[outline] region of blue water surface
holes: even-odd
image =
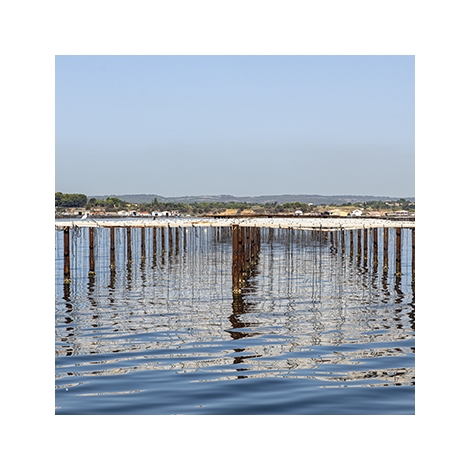
[[[252,263],[241,294],[232,294],[232,248],[230,227],[203,227],[152,229],[133,228],[129,259],[126,229],[116,229],[116,256],[111,264],[109,245],[109,228],[95,228],[93,253],[89,253],[89,230],[76,228],[71,231],[71,283],[64,283],[63,233],[56,230],[56,414],[115,414],[300,415],[415,414],[415,311],[414,278],[409,235],[403,230],[400,265],[396,264],[393,231],[389,234],[389,244],[385,250],[380,229],[378,248],[370,243],[365,255],[353,233],[346,232],[343,246],[336,235],[283,229],[261,229],[261,252]],[[90,255],[94,258],[94,271],[90,273]]]

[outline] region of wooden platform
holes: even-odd
[[[332,218],[328,217],[322,218],[287,217],[279,218],[261,217],[211,218],[173,218],[156,218],[114,219],[110,220],[93,218],[72,220],[55,220],[55,227],[58,231],[68,227],[101,227],[106,228],[133,227],[137,228],[154,227],[185,227],[200,226],[223,227],[238,225],[247,227],[284,228],[300,229],[304,230],[337,229],[351,230],[367,228],[415,228],[415,221],[375,218],[365,218],[343,217]]]

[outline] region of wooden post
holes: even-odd
[[[272,243],[273,239],[274,229],[271,227],[269,227],[268,230],[268,243]],[[313,235],[313,230],[312,233]]]
[[[155,259],[157,251],[156,250],[157,239],[156,232],[156,228],[154,225],[153,230],[153,244],[152,242],[153,248],[153,256]]]
[[[361,257],[362,252],[361,239],[361,229],[358,229],[357,232],[357,256],[360,257]]]
[[[110,266],[111,270],[115,270],[115,227],[110,227]]]
[[[389,231],[388,227],[384,227],[383,230],[383,271],[386,272],[388,271],[388,249],[389,241],[388,237]]]
[[[69,283],[71,282],[70,275],[70,231],[69,227],[65,227],[64,232],[64,283]]]
[[[246,239],[245,248],[246,264],[249,270],[251,262],[252,235],[252,227],[247,227],[246,230],[246,236],[245,241]]]
[[[241,277],[240,254],[239,250],[240,242],[240,225],[233,225],[232,228],[232,292],[235,294],[241,294]]]
[[[341,225],[340,231],[341,229],[341,250],[343,254],[345,251],[345,236],[343,227]]]
[[[126,228],[127,238],[127,262],[128,264],[132,263],[132,255],[131,236],[131,228],[129,227]]]
[[[146,258],[146,250],[145,231],[145,227],[142,227],[141,230],[141,258]]]
[[[411,228],[412,244],[412,282],[414,282],[415,276],[415,228]]]
[[[354,232],[351,228],[351,230],[349,230],[349,234],[350,248],[350,258],[352,258],[354,249],[354,238],[353,236]]]
[[[94,228],[89,226],[89,275],[95,275],[95,269],[94,250]]]
[[[175,247],[176,255],[178,255],[179,251],[179,235],[180,227],[178,226],[176,227],[175,228]]]
[[[170,224],[168,224],[168,236],[169,246],[168,250],[171,256],[172,250],[173,240],[172,227],[171,229]]]
[[[368,228],[364,227],[363,229],[364,235],[364,262],[367,263],[368,257],[368,244],[369,232]]]
[[[378,266],[378,231],[377,227],[374,227],[373,230],[373,248],[374,264]]]
[[[161,262],[163,266],[165,263],[165,251],[166,253],[165,246],[165,230],[166,230],[165,226],[162,226],[160,227],[161,231]]]
[[[245,248],[246,240],[246,231],[245,227],[241,226],[239,226],[240,235],[239,238],[239,255],[241,259],[241,277],[243,278],[244,275],[246,271],[246,252]]]
[[[396,228],[396,276],[401,276],[401,228],[397,227]]]

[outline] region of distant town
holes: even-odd
[[[280,203],[276,201],[263,203],[259,202],[225,201],[210,200],[188,202],[160,201],[156,196],[150,202],[129,202],[117,197],[108,197],[101,199],[83,194],[78,194],[55,192],[55,218],[77,218],[88,216],[97,218],[120,217],[201,217],[287,216],[324,217],[375,217],[398,218],[414,218],[415,212],[415,202],[409,199],[385,200],[349,201],[337,203],[314,204],[313,202],[302,202],[296,201]]]

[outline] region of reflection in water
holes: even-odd
[[[414,385],[414,367],[415,294],[411,250],[411,235],[404,229],[401,234],[401,265],[389,264],[388,259],[396,259],[396,241],[394,231],[378,229],[377,237],[372,231],[340,231],[279,229],[274,227],[261,230],[261,253],[240,294],[233,294],[231,274],[232,248],[230,227],[210,227],[139,229],[115,229],[114,263],[110,257],[110,232],[96,228],[94,252],[95,275],[88,275],[88,233],[83,229],[73,229],[71,235],[72,284],[63,284],[62,237],[56,236],[56,358],[56,386],[60,387],[85,378],[91,388],[96,376],[120,376],[129,373],[129,389],[138,389],[132,379],[137,372],[173,371],[192,374],[193,381],[215,382],[240,378],[250,379],[266,377],[315,379],[317,386],[345,386]]]

